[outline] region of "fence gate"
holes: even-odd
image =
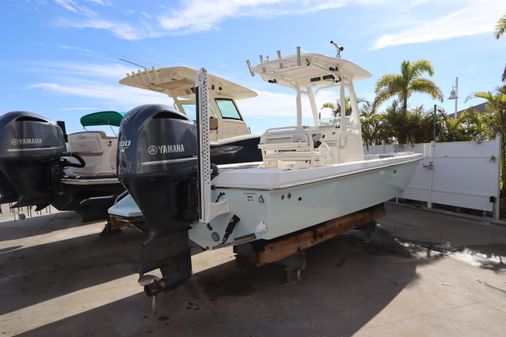
[[[426,202],[429,208],[434,203],[492,212],[495,218],[499,217],[500,199],[499,195],[500,173],[500,136],[494,140],[477,143],[472,141],[464,142],[428,143],[401,146],[397,145],[384,145],[370,146],[368,150],[366,148],[364,153],[375,154],[393,152],[411,151],[424,154],[424,158],[419,164],[412,178],[408,187],[400,197],[406,199]]]

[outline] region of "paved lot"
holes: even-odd
[[[307,336],[506,336],[506,228],[454,217],[398,206],[388,206],[386,216],[379,221],[381,227],[369,245],[359,233],[348,234],[309,250],[303,282],[293,286],[283,285],[281,268],[274,266],[245,271],[236,270],[231,249],[200,253],[193,255],[194,277],[175,291],[158,297],[155,313],[136,281],[137,247],[142,238],[140,233],[130,229],[110,238],[99,238],[102,223],[79,224],[79,216],[67,212],[14,221],[12,215],[0,215],[0,269],[0,336]]]

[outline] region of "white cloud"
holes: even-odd
[[[96,105],[97,100],[108,106],[112,106],[118,109],[127,110],[139,105],[146,104],[162,104],[171,105],[172,101],[167,95],[159,94],[134,88],[103,84],[99,82],[86,82],[74,81],[71,83],[40,82],[28,86],[28,89],[34,89],[41,90],[48,93],[87,98],[91,98]]]
[[[218,24],[226,19],[242,17],[260,17],[264,18],[276,16],[299,14],[320,11],[342,7],[351,0],[218,0],[214,1],[198,0],[185,1],[182,8],[172,10],[168,13],[158,17],[159,24],[165,30],[169,32],[178,32],[183,33],[205,31],[212,29]],[[360,2],[370,3],[371,2],[377,2],[373,0],[364,0]]]
[[[88,54],[92,53],[93,52],[89,49],[84,48],[75,46],[72,46],[59,44],[56,46],[62,49],[82,52]]]
[[[86,1],[97,5],[106,6],[112,6],[112,1],[110,0],[86,0]]]
[[[76,13],[78,12],[78,10],[74,1],[70,0],[54,0],[55,3],[60,6],[71,12]]]
[[[109,79],[115,82],[126,76],[127,73],[137,69],[132,67],[123,65],[124,64],[112,63],[100,64],[76,62],[36,62],[31,64],[30,71],[42,73],[47,77],[59,77],[64,76],[68,77],[95,78],[100,78]]]
[[[90,17],[95,17],[97,14],[93,11],[86,7],[78,4],[76,1],[72,0],[54,0],[55,3],[68,11],[69,11],[75,14],[81,14]]]
[[[396,33],[385,34],[376,39],[373,45],[373,49],[378,49],[390,46],[418,43],[433,41],[443,40],[492,32],[495,24],[501,12],[506,11],[506,2],[503,0],[474,0],[465,2],[463,0],[455,5],[464,4],[465,7],[446,15],[434,18],[430,17],[417,25]]]
[[[210,30],[213,26],[227,18],[238,16],[247,16],[251,15],[251,10],[257,9],[264,5],[271,5],[286,2],[286,0],[220,0],[214,1],[193,0],[185,2],[184,8],[177,10],[173,10],[169,13],[158,18],[161,27],[169,31],[183,30],[198,31]]]
[[[64,19],[66,18],[55,21],[57,25],[65,27],[83,29],[88,28],[102,30],[106,30],[111,32],[119,38],[126,40],[135,40],[141,38],[140,32],[136,28],[129,24],[115,21],[109,21],[101,19],[86,19],[82,20],[72,19]]]
[[[355,2],[351,0],[217,0],[213,1],[203,0],[196,0],[180,1],[179,9],[173,5],[164,12],[150,12],[146,9],[141,12],[136,23],[129,18],[121,20],[117,17],[112,20],[107,20],[97,13],[77,4],[74,0],[53,0],[60,6],[75,14],[72,18],[60,18],[55,22],[60,26],[83,29],[97,29],[108,30],[121,39],[132,40],[174,34],[181,34],[211,30],[227,19],[245,17],[269,18],[285,15],[295,15],[339,8],[351,3],[365,5],[377,5],[382,0],[359,0]],[[109,1],[97,0],[87,0],[96,4],[113,5]],[[132,10],[125,10],[126,15],[131,17]]]
[[[39,90],[52,95],[72,96],[90,99],[89,103],[79,103],[93,105],[102,104],[107,107],[111,107],[115,109],[128,110],[136,106],[151,103],[172,105],[172,100],[166,95],[132,87],[122,86],[118,82],[121,78],[125,77],[127,73],[132,71],[134,68],[116,63],[111,63],[95,64],[70,62],[66,63],[58,62],[50,62],[42,63],[33,63],[27,68],[32,74],[35,70],[41,80],[28,86],[27,89],[32,90]]]

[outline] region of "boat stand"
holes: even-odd
[[[295,284],[302,280],[302,273],[306,267],[306,255],[305,251],[311,247],[345,233],[353,229],[358,229],[363,231],[370,237],[376,226],[376,219],[380,217],[384,214],[384,205],[380,204],[375,206],[325,222],[301,231],[269,241],[257,241],[234,246],[234,252],[236,255],[236,265],[240,270],[251,266],[260,267],[269,264],[276,264],[284,267],[285,277],[285,283],[288,285]]]
[[[103,229],[99,235],[101,237],[109,237],[122,232],[122,229],[113,226],[111,221],[109,219],[105,224]]]

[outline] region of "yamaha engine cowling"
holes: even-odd
[[[32,205],[44,207],[49,204],[54,192],[51,188],[54,179],[61,175],[60,157],[66,150],[63,132],[60,127],[43,117],[33,113],[20,111],[6,113],[0,118],[0,192],[3,198],[0,202],[13,201],[18,201],[14,207]]]
[[[123,118],[120,128],[118,144],[118,177],[140,208],[149,227],[149,235],[140,248],[141,262],[140,275],[160,267],[163,277],[161,282],[166,290],[175,287],[191,276],[191,258],[188,237],[189,225],[198,219],[197,162],[197,128],[187,116],[164,105],[143,105],[132,110]]]

